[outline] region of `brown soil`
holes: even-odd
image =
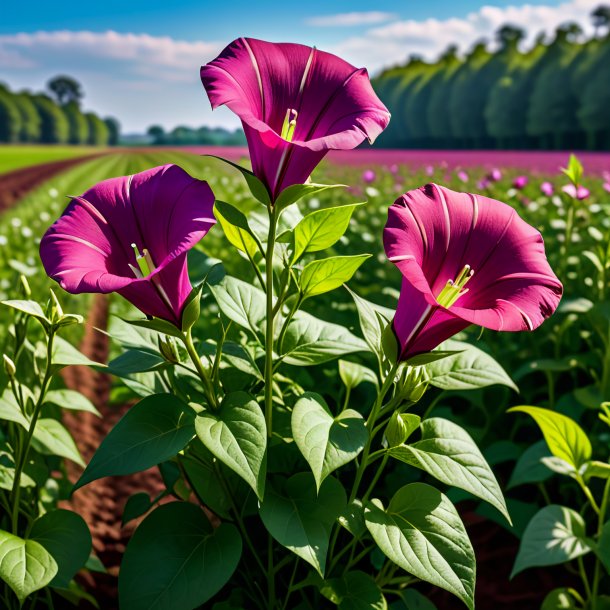
[[[91,573],[84,583],[104,610],[117,607],[117,577],[121,558],[133,529],[133,523],[121,528],[121,520],[124,506],[129,496],[136,492],[143,491],[154,497],[165,487],[156,468],[128,476],[106,478],[92,482],[77,491],[68,505],[84,518],[92,533],[94,550],[108,570],[108,574]],[[64,381],[69,388],[80,392],[92,401],[101,413],[101,419],[90,413],[64,411],[64,422],[72,434],[86,462],[88,462],[106,435],[131,405],[114,406],[108,404],[111,384],[110,378],[87,367],[75,366],[64,369]],[[108,298],[104,295],[94,295],[86,324],[85,333],[80,348],[82,353],[94,361],[105,363],[108,358],[108,337],[96,329],[106,329],[108,314]],[[82,469],[69,462],[68,473],[71,480],[76,481]]]
[[[9,208],[25,195],[28,192],[57,174],[90,159],[103,155],[104,153],[97,153],[99,154],[90,155],[69,159],[45,163],[23,168],[4,174],[0,174],[0,212]]]

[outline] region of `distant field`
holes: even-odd
[[[43,145],[2,145],[0,148],[0,174],[12,171],[23,167],[82,156],[98,152],[104,149],[97,147],[65,146]]]

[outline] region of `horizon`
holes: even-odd
[[[127,14],[123,4],[113,1],[105,5],[104,17],[96,14],[95,9],[70,0],[62,3],[60,10],[44,3],[11,6],[0,25],[0,80],[13,89],[43,90],[48,80],[59,74],[69,75],[81,83],[85,93],[83,108],[119,119],[125,135],[141,135],[154,123],[169,130],[179,125],[194,127],[222,127],[232,130],[240,126],[238,120],[224,108],[212,112],[199,79],[199,66],[213,59],[231,40],[241,35],[277,41],[290,41],[317,46],[375,74],[388,67],[406,62],[408,56],[415,53],[433,61],[449,44],[455,43],[462,53],[483,37],[492,42],[495,29],[507,23],[521,27],[528,33],[523,46],[529,45],[542,30],[548,34],[565,21],[578,21],[588,35],[592,32],[588,14],[601,3],[597,0],[535,1],[517,3],[504,0],[489,4],[474,0],[464,0],[456,4],[445,0],[435,0],[425,5],[389,0],[374,11],[366,10],[366,2],[356,0],[345,10],[346,3],[313,1],[286,11],[265,0],[255,7],[243,0],[206,10],[208,3],[184,2],[169,8],[160,2],[133,2]],[[248,22],[248,33],[238,26]]]

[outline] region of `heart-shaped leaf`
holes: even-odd
[[[463,489],[488,502],[500,511],[510,523],[510,518],[502,492],[492,471],[474,441],[464,429],[450,421],[440,418],[430,418],[420,424],[422,439],[410,445],[401,445],[388,450],[391,456],[427,472],[444,483]]]
[[[8,532],[0,530],[0,578],[5,581],[14,592],[21,603],[32,593],[43,588],[51,582],[57,573],[58,567],[56,562],[51,555],[41,544],[34,540],[25,540]]]
[[[521,539],[519,551],[512,571],[511,578],[526,568],[561,564],[591,552],[592,548],[586,537],[585,523],[581,515],[572,509],[557,505],[550,505],[541,509],[531,520],[528,524]]]
[[[348,463],[362,451],[368,438],[368,432],[362,415],[351,409],[346,409],[335,417],[331,414],[329,407],[320,395],[313,393],[305,393],[296,403],[293,409],[291,423],[294,440],[312,469],[318,490],[325,478],[336,469]]]
[[[125,475],[144,470],[172,458],[188,444],[195,434],[194,421],[195,414],[191,408],[172,394],[156,394],[144,398],[129,410],[104,439],[85,470],[75,485],[74,490],[94,480],[107,476]]]
[[[269,488],[259,509],[261,518],[267,529],[274,539],[313,566],[322,577],[324,574],[331,531],[334,523],[346,507],[346,494],[340,483],[332,477],[326,479],[317,494],[314,478],[307,473],[298,473],[286,481],[283,493]]]
[[[250,485],[261,501],[264,495],[266,471],[267,432],[265,419],[260,407],[254,398],[245,392],[234,392],[225,397],[219,409],[215,411],[205,411],[198,415],[195,421],[195,427],[197,435],[206,448],[226,465],[238,474]]]
[[[344,574],[342,577],[326,580],[321,587],[321,593],[338,606],[338,610],[387,610],[388,606],[384,596],[381,590],[372,577],[361,571],[352,571]]]
[[[62,509],[56,509],[43,515],[34,522],[29,538],[37,541],[48,551],[56,562],[58,567],[57,573],[50,585],[62,588],[68,588],[73,577],[86,563],[91,551],[92,539],[87,525],[80,515],[71,511]]]
[[[174,610],[198,608],[212,597],[226,584],[238,565],[242,550],[241,536],[232,524],[223,523],[214,530],[201,509],[192,503],[174,502],[161,506],[152,512],[139,526],[129,543],[122,561],[119,579],[119,595],[120,607],[132,610]]]
[[[365,254],[364,255],[344,256],[339,256],[312,261],[305,266],[302,272],[300,280],[300,289],[304,298],[319,295],[328,292],[337,288],[349,281],[357,270],[371,255]]]
[[[367,503],[365,510],[366,525],[374,540],[386,556],[398,566],[417,577],[449,591],[462,600],[470,609],[474,610],[475,564],[474,552],[463,524],[455,508],[449,499],[437,489],[422,483],[413,483],[400,488],[392,498],[386,510],[378,499]]]

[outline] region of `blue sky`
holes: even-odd
[[[141,131],[154,122],[165,126],[213,124],[236,125],[235,119],[226,111],[211,112],[198,79],[198,67],[211,59],[231,40],[242,35],[278,41],[293,41],[313,45],[338,54],[354,64],[367,67],[373,73],[404,60],[412,52],[433,58],[453,41],[465,50],[475,41],[483,37],[492,38],[494,29],[508,21],[526,28],[532,37],[542,30],[550,31],[563,21],[571,19],[587,24],[587,16],[600,0],[496,0],[492,3],[470,0],[394,0],[382,2],[315,0],[304,2],[272,2],[268,0],[197,1],[111,0],[103,3],[62,0],[58,2],[30,2],[12,0],[0,18],[0,79],[14,88],[42,89],[48,79],[58,73],[72,74],[81,81],[86,92],[85,106],[101,113],[117,115],[127,132]]]

